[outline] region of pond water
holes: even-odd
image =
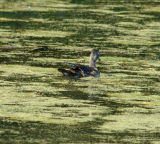
[[[124,1],[112,0],[1,0],[0,3],[0,124],[0,143],[77,143],[140,144],[158,144],[160,140],[160,61],[160,2],[157,0],[122,0]],[[100,78],[89,77],[76,80],[63,77],[57,69],[64,66],[62,63],[67,62],[73,63],[88,64],[90,52],[94,48],[100,50],[101,62],[96,63],[101,74]]]

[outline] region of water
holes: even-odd
[[[0,143],[90,143],[149,144],[158,144],[160,139],[160,125],[159,121],[160,105],[159,106],[160,98],[160,71],[159,53],[160,39],[160,3],[156,0],[127,0],[123,1],[99,0],[70,0],[65,1],[59,0],[1,0],[0,3],[0,105]],[[90,52],[94,48],[100,49],[101,59],[97,66],[101,74],[101,78],[95,78],[89,77],[76,80],[65,78],[56,70],[64,65],[61,64],[67,62],[73,63],[88,64]]]

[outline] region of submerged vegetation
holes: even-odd
[[[0,103],[0,143],[112,143],[157,144],[160,139],[159,106],[160,98],[160,40],[160,3],[156,0],[126,0],[122,1],[102,0],[24,0],[1,0],[0,3]],[[89,77],[76,80],[64,78],[57,70],[64,62],[68,62],[88,64],[90,51],[95,48],[100,50],[101,62],[97,64],[98,68],[101,73],[101,78],[96,78]]]

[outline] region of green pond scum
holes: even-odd
[[[43,144],[64,143],[68,144],[75,143],[87,144],[91,143],[108,144],[159,144],[160,138],[160,0],[53,0],[0,0],[0,143],[5,144]],[[100,78],[87,77],[75,80],[63,77],[57,69],[63,67],[67,68],[63,63],[67,62],[88,65],[90,53],[92,49],[99,49],[101,61],[96,64],[100,72]]]

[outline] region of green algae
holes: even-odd
[[[160,138],[159,127],[159,98],[160,92],[159,88],[160,84],[159,41],[160,35],[159,8],[158,1],[143,0],[133,1],[130,0],[120,1],[81,0],[83,1],[73,0],[64,1],[62,0],[37,0],[33,1],[7,0],[1,0],[0,5],[0,111],[0,143],[127,143],[146,143],[150,144],[158,142]],[[56,70],[61,67],[69,68],[62,63],[66,62],[88,64],[90,52],[92,48],[96,48],[100,49],[101,61],[96,64],[101,74],[100,79],[89,77],[77,80],[65,78]]]

